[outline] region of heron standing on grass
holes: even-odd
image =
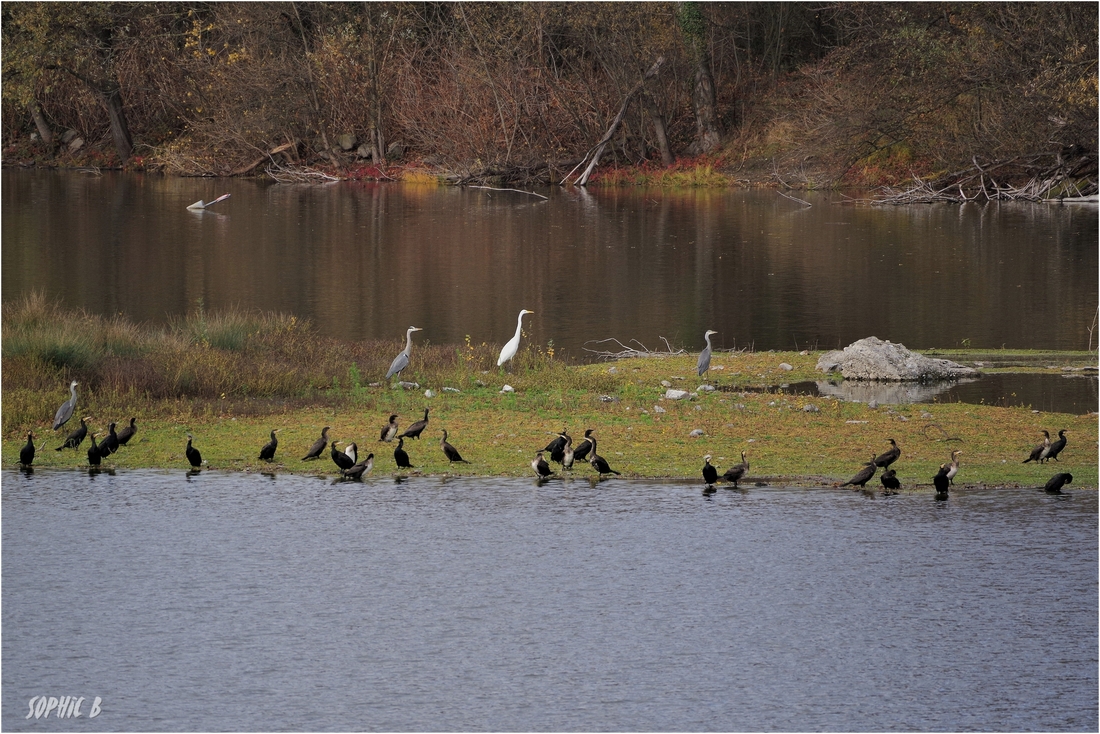
[[[408,366],[412,343],[411,336],[413,332],[423,330],[418,327],[410,327],[407,331],[406,345],[403,351],[399,353],[392,363],[386,375],[386,379],[388,379],[404,370]]]
[[[77,402],[76,386],[79,384],[76,380],[72,380],[70,387],[71,396],[69,400],[62,404],[56,412],[52,428],[56,431],[63,426],[72,416]]]
[[[697,363],[697,374],[701,377],[709,370],[712,350],[710,339],[711,335],[719,333],[717,331],[711,330],[706,330],[704,337],[707,344],[700,354]]]
[[[519,312],[515,334],[505,345],[500,354],[496,365],[500,367],[513,358],[518,351],[521,337],[522,327],[522,317],[527,314],[532,314],[535,312],[524,309]]]

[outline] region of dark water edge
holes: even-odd
[[[1097,412],[1100,402],[1100,383],[1097,376],[1078,373],[1070,375],[1042,373],[993,373],[978,378],[953,382],[908,384],[863,382],[855,383],[833,383],[825,380],[800,382],[776,385],[765,388],[727,388],[735,392],[772,392],[811,397],[831,396],[856,402],[874,401],[883,404],[918,403],[962,403],[1003,407],[1029,407],[1037,411],[1078,415]]]

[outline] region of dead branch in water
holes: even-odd
[[[883,188],[881,195],[872,199],[870,203],[899,205],[936,202],[963,203],[977,200],[986,201],[1037,201],[1094,196],[1098,193],[1097,164],[1097,153],[1073,145],[1059,152],[1017,157],[983,164],[974,156],[971,167],[928,180],[915,176],[912,183],[905,189]]]
[[[341,178],[317,170],[304,167],[286,167],[273,163],[265,168],[266,173],[278,182],[286,184],[291,183],[326,183],[339,182]]]
[[[682,355],[687,353],[684,349],[674,350],[664,336],[660,337],[665,344],[667,351],[663,352],[651,351],[637,340],[630,340],[632,344],[637,344],[640,349],[627,346],[615,338],[609,338],[598,340],[590,340],[584,344],[600,344],[612,341],[620,347],[619,351],[591,349],[586,346],[582,347],[586,351],[595,354],[598,359],[605,360],[616,360],[646,357],[662,357]]]

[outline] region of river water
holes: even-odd
[[[1095,731],[1097,727],[1097,492],[1083,490],[1052,497],[1033,489],[961,490],[940,503],[927,490],[886,498],[842,490],[757,487],[704,494],[701,485],[615,480],[602,483],[420,478],[398,484],[385,477],[352,484],[299,476],[139,471],[94,476],[68,471],[4,472],[3,479],[3,728],[8,731],[190,730],[811,731]],[[34,696],[85,696],[80,720],[27,718]],[[100,714],[87,718],[97,696]]]
[[[658,349],[668,342],[698,351],[704,330],[716,329],[715,348],[832,349],[872,335],[917,348],[1084,349],[1097,344],[1098,208],[1090,205],[1013,204],[870,207],[835,193],[801,193],[809,208],[771,191],[542,190],[549,200],[517,192],[350,182],[323,186],[278,185],[267,182],[4,169],[2,176],[2,292],[5,302],[35,289],[74,307],[161,323],[203,305],[209,310],[233,306],[288,312],[311,319],[323,333],[347,339],[400,339],[410,324],[425,328],[420,338],[449,345],[471,340],[502,344],[512,335],[520,308],[536,311],[526,324],[530,339],[581,360],[590,341],[612,337]],[[232,194],[208,211],[188,211],[187,204]]]

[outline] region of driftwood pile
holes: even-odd
[[[1078,146],[1069,146],[1056,153],[1038,154],[982,163],[975,156],[972,167],[944,175],[932,180],[925,180],[918,177],[908,187],[901,189],[887,187],[871,202],[879,204],[905,204],[942,202],[961,203],[972,201],[1033,201],[1095,197],[1098,191],[1097,153]]]

